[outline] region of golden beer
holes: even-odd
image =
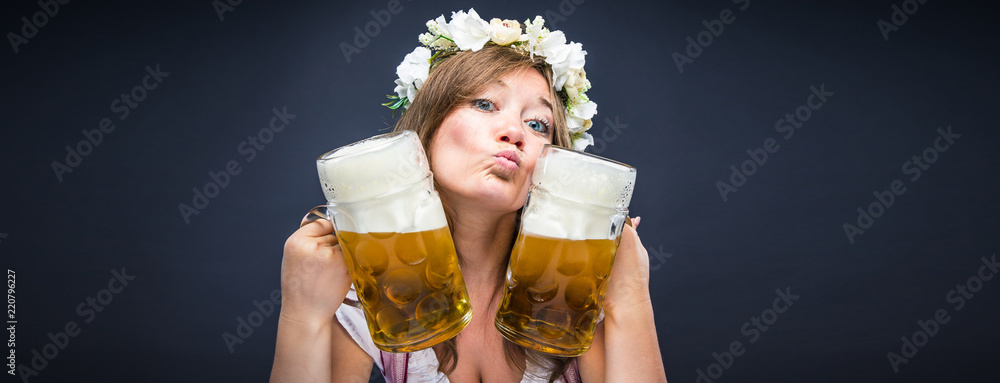
[[[427,348],[457,335],[471,319],[471,308],[450,233],[447,226],[436,230],[410,233],[359,233],[338,231],[338,239],[344,252],[358,297],[367,318],[375,318],[367,322],[374,342],[380,349],[390,352],[409,352]]]
[[[522,212],[519,233],[512,250],[506,276],[504,295],[496,314],[495,325],[503,336],[514,343],[537,351],[565,357],[579,356],[589,350],[602,310],[604,296],[627,215],[635,179],[635,167],[578,151],[546,145],[541,152],[532,177],[532,185]]]
[[[517,344],[543,352],[568,356],[576,356],[584,353],[590,348],[603,301],[607,279],[612,268],[617,247],[616,241],[607,239],[571,240],[552,238],[522,233],[517,238],[512,253],[506,283],[506,290],[497,314],[496,325],[503,335]]]
[[[316,160],[321,185],[328,202],[325,213],[334,225],[369,331],[376,346],[386,352],[411,352],[427,348],[453,337],[464,328],[471,319],[472,312],[467,291],[459,268],[457,255],[440,198],[434,188],[433,176],[418,136],[412,131],[402,131],[373,137],[328,152]],[[357,302],[345,300],[346,304],[357,306]]]

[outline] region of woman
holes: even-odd
[[[415,49],[397,69],[400,78],[391,108],[407,108],[395,130],[413,129],[421,137],[449,222],[472,307],[477,314],[458,336],[421,354],[430,357],[406,359],[408,382],[521,382],[578,380],[575,373],[585,382],[621,381],[632,382],[666,381],[657,342],[648,285],[648,257],[633,227],[625,227],[604,301],[604,320],[598,325],[591,349],[574,360],[541,356],[506,341],[494,327],[494,315],[502,293],[503,279],[536,160],[544,144],[580,147],[596,107],[583,94],[589,87],[582,69],[584,53],[578,44],[566,44],[561,32],[544,30],[540,16],[526,23],[523,36],[518,22],[496,20],[488,25],[473,11],[454,13],[450,24],[441,17],[428,23],[429,33],[420,36],[426,48]],[[282,305],[271,382],[366,382],[377,356],[358,334],[367,330],[340,305],[351,288],[350,278],[331,223],[322,219],[303,226],[286,241],[282,269]],[[440,52],[431,61],[431,49]]]

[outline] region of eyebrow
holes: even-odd
[[[539,96],[538,101],[549,109],[552,110],[553,108],[550,102],[544,98]]]

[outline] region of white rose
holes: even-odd
[[[581,104],[573,106],[571,113],[571,115],[578,117],[584,120],[592,119],[597,112],[597,104],[589,100],[588,102]]]
[[[505,46],[513,43],[521,38],[521,27],[518,21],[514,20],[502,20],[495,18],[490,21],[490,35],[491,41],[498,45]]]
[[[402,80],[395,80],[396,86],[394,90],[400,98],[407,98],[408,101],[413,99],[415,97],[418,87],[423,85],[421,81],[410,83],[403,82]],[[403,107],[408,107],[409,103],[408,103]]]
[[[570,133],[579,133],[588,130],[592,125],[592,119],[597,112],[597,104],[591,101],[585,102],[586,103],[572,105],[571,109],[566,116],[567,126]]]
[[[581,43],[575,43],[556,45],[556,42],[565,41],[561,31],[556,31],[548,36],[558,35],[556,39],[551,41],[547,37],[543,43],[544,50],[542,54],[546,57],[546,62],[549,63],[553,70],[553,85],[557,90],[561,90],[568,80],[571,71],[579,71],[584,67],[586,51],[583,51]]]
[[[577,133],[583,131],[584,120],[578,117],[568,114],[566,117],[567,128],[571,134]]]
[[[468,15],[463,11],[453,12],[451,20],[446,29],[450,33],[452,38],[459,49],[477,51],[481,49],[490,39],[490,30],[489,23],[481,19],[474,9],[470,9]]]
[[[574,137],[573,138],[571,143],[574,150],[583,151],[589,146],[594,144],[593,136],[588,133],[582,133],[578,136]]]
[[[421,86],[428,76],[430,68],[430,63],[431,51],[424,47],[416,47],[413,51],[405,56],[403,61],[397,67],[396,72],[398,77],[395,90],[399,97],[406,97],[411,101],[415,95],[417,90]]]
[[[562,31],[555,31],[541,36],[535,49],[534,53],[540,55],[545,56],[548,63],[550,59],[556,61],[563,61],[562,56],[567,53],[565,52],[566,46],[566,41],[565,36]]]

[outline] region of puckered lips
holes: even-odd
[[[511,149],[503,149],[493,156],[497,165],[497,166],[505,172],[511,173],[517,170],[519,167],[521,160],[517,152]]]

